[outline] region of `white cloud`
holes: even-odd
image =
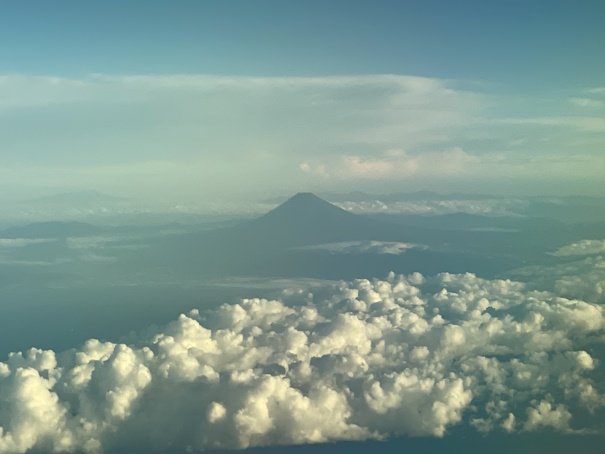
[[[589,107],[594,108],[599,107],[603,107],[605,104],[602,100],[588,98],[582,97],[574,97],[569,99],[570,103],[578,107],[586,108]]]
[[[562,266],[554,270],[558,274],[554,286],[556,291],[563,295],[580,295],[588,301],[601,303],[605,303],[605,259],[598,255],[597,257],[584,259],[585,260]]]
[[[55,76],[36,76],[15,74],[9,75],[5,74],[0,76],[0,111],[18,108],[24,108],[36,106],[45,106],[60,103],[80,102],[90,98],[91,94],[89,90],[90,86],[86,81]]]
[[[100,189],[140,195],[149,193],[150,180],[159,194],[190,193],[192,187],[216,188],[228,175],[231,182],[251,173],[263,175],[266,181],[278,179],[281,184],[302,182],[295,169],[301,159],[309,163],[319,156],[342,154],[343,147],[386,143],[400,147],[433,142],[434,133],[465,122],[479,107],[476,94],[454,90],[443,80],[410,76],[382,75],[335,77],[234,77],[199,75],[151,75],[113,76],[98,74],[74,80],[57,77],[33,77],[22,75],[5,75],[0,81],[0,106],[8,120],[0,135],[6,159],[0,173],[5,185],[22,188],[28,181],[52,187],[93,185]],[[385,127],[393,131],[387,135],[377,130]],[[24,135],[20,132],[25,128],[36,133]],[[251,191],[240,187],[238,193]]]
[[[410,154],[400,150],[388,150],[381,154],[374,153],[370,158],[357,155],[344,155],[322,161],[318,160],[311,164],[305,162],[300,165],[301,170],[306,173],[311,173],[319,175],[330,175],[337,179],[368,179],[372,180],[379,179],[385,179],[396,180],[413,176],[451,176],[469,172],[471,167],[485,161],[491,161],[494,157],[489,155],[481,157],[470,154],[458,147],[453,149],[439,152],[426,152]]]
[[[415,248],[426,249],[427,246],[415,244],[399,242],[390,242],[371,240],[373,241],[358,241],[318,244],[317,245],[305,246],[294,248],[301,250],[321,250],[333,253],[346,254],[363,253],[399,255],[403,254],[409,249]]]
[[[515,125],[531,125],[553,127],[560,127],[574,129],[586,132],[598,132],[600,133],[605,132],[605,118],[599,117],[577,116],[554,116],[550,117],[540,117],[518,118],[505,118],[496,120],[501,123]]]
[[[564,432],[592,429],[581,424],[599,420],[605,406],[605,397],[594,383],[598,360],[589,353],[592,343],[603,339],[605,316],[602,306],[529,290],[522,282],[480,279],[473,275],[444,274],[427,279],[417,273],[408,277],[391,275],[385,280],[359,280],[285,289],[283,300],[249,299],[206,312],[192,311],[131,346],[91,340],[79,349],[58,353],[34,349],[11,355],[0,367],[0,452],[97,450],[114,448],[167,449],[241,448],[254,445],[305,443],[387,437],[401,434],[443,436],[452,426],[467,422],[478,430],[531,431],[547,427]],[[299,295],[307,295],[301,306]]]
[[[355,213],[362,214],[384,213],[389,214],[410,214],[439,215],[455,213],[464,213],[494,216],[522,216],[529,205],[529,200],[517,199],[501,199],[503,198],[469,200],[464,198],[460,199],[434,200],[436,199],[416,200],[385,201],[377,197],[374,201],[359,201],[353,200],[333,203],[344,209]]]
[[[53,241],[55,240],[50,239],[41,239],[19,238],[0,238],[0,248],[14,248],[23,247],[34,244],[38,244]]]
[[[585,91],[588,93],[601,95],[599,94],[605,94],[605,87],[594,87],[587,90]]]
[[[529,266],[511,272],[512,275],[521,277],[531,282],[536,287],[550,290],[559,295],[571,298],[577,298],[594,303],[605,303],[605,257],[598,255],[575,261],[555,264],[550,266]]]
[[[553,405],[549,402],[545,401],[541,401],[534,407],[528,408],[527,413],[528,417],[523,429],[530,431],[540,427],[551,427],[554,429],[566,431],[569,426],[569,422],[572,416],[565,406],[560,404],[553,408]]]
[[[592,255],[605,253],[605,240],[583,240],[561,247],[551,255],[553,255],[562,257],[573,256]]]

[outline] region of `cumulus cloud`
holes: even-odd
[[[401,434],[443,436],[454,426],[465,422],[481,431],[532,431],[547,428],[565,432],[592,430],[581,416],[602,414],[605,398],[593,380],[599,361],[590,352],[592,343],[603,340],[605,316],[602,306],[529,290],[524,284],[506,280],[483,280],[471,274],[461,275],[442,274],[428,280],[418,273],[407,277],[391,274],[385,280],[359,280],[287,289],[280,300],[248,299],[205,312],[192,311],[129,346],[91,339],[80,348],[60,353],[35,349],[11,355],[0,366],[0,452],[23,452],[28,450],[93,452],[113,448],[164,449],[243,448],[248,446],[378,438]]]
[[[561,247],[551,255],[553,255],[562,257],[573,256],[592,255],[605,253],[605,240],[583,240]]]
[[[492,158],[492,156],[479,156],[468,153],[458,146],[452,149],[438,152],[424,152],[412,155],[402,150],[388,150],[381,159],[371,160],[365,160],[355,156],[344,156],[345,171],[354,176],[363,177],[379,177],[377,176],[396,178],[417,174],[430,175],[453,175],[468,171],[470,165]]]
[[[580,295],[587,301],[598,303],[605,303],[605,258],[599,256],[592,258],[588,258],[584,260],[566,265],[562,265],[553,269],[556,276],[554,286],[555,291],[562,295]]]
[[[559,295],[571,298],[578,298],[592,303],[605,304],[605,256],[601,252],[602,242],[595,240],[583,240],[563,247],[551,255],[562,257],[560,262],[547,266],[527,266],[510,272],[511,276],[526,280],[536,288],[546,289],[554,292]]]
[[[300,250],[321,250],[333,253],[347,254],[352,253],[389,254],[392,255],[400,255],[413,248],[420,249],[426,249],[427,246],[415,244],[399,242],[390,242],[371,240],[373,241],[357,241],[320,244],[308,246],[294,248]]]
[[[605,303],[605,257],[598,255],[579,260],[569,261],[548,266],[530,266],[511,271],[511,275],[531,282],[533,287],[551,290],[559,295],[571,298],[578,298],[589,302],[601,304]]]
[[[299,165],[301,171],[322,176],[329,175],[338,179],[400,179],[404,177],[419,176],[451,176],[470,171],[473,165],[496,159],[495,155],[480,156],[471,154],[458,147],[452,149],[438,152],[408,153],[399,149],[390,149],[383,153],[374,153],[370,156],[366,157],[358,155],[348,154],[316,161],[312,163],[304,162]]]

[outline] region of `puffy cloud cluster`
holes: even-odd
[[[374,179],[378,178],[395,179],[417,175],[431,176],[454,175],[469,171],[469,167],[480,164],[482,161],[498,159],[492,155],[480,157],[474,154],[468,153],[458,146],[451,149],[439,152],[424,152],[416,154],[410,154],[400,149],[390,149],[382,153],[376,153],[370,157],[365,157],[357,155],[344,155],[335,160],[308,162],[301,163],[299,167],[303,172],[335,177],[341,179]]]
[[[580,260],[568,261],[548,266],[530,266],[515,270],[512,274],[531,281],[534,286],[551,290],[559,295],[571,298],[578,298],[590,302],[601,304],[605,304],[605,257],[601,255],[593,255]]]
[[[585,300],[597,303],[605,303],[605,258],[598,256],[564,266],[559,267],[568,270],[564,272],[555,280],[555,289],[559,294],[566,295],[581,295]]]
[[[386,201],[377,199],[370,201],[353,201],[336,202],[335,204],[348,211],[360,214],[372,214],[376,213],[438,215],[457,213],[464,213],[481,215],[518,217],[525,211],[528,205],[528,201],[519,199],[491,199],[469,200],[465,199],[453,200],[412,200]]]
[[[529,290],[524,284],[506,280],[484,280],[472,275],[442,274],[428,280],[418,273],[407,277],[391,274],[384,280],[327,283],[310,291],[308,285],[284,290],[282,299],[246,299],[205,312],[193,311],[131,345],[89,340],[82,348],[59,353],[34,349],[12,355],[0,367],[0,452],[23,452],[34,448],[44,451],[97,451],[108,448],[203,449],[377,438],[401,434],[443,436],[452,426],[466,422],[480,431],[532,431],[547,428],[566,432],[591,430],[590,421],[605,408],[605,396],[593,379],[599,362],[590,348],[604,339],[605,315],[602,306]]]
[[[371,240],[369,241],[359,241],[343,242],[319,244],[315,245],[298,247],[295,249],[314,250],[321,250],[336,253],[346,254],[351,253],[364,253],[379,254],[400,255],[405,253],[409,249],[415,248],[426,249],[427,247],[422,245],[400,242],[390,242]]]
[[[569,256],[575,256],[590,255],[601,254],[605,253],[605,240],[583,240],[562,247],[555,251],[552,255],[564,257]]]

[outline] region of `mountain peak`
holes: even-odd
[[[344,213],[345,215],[349,214],[340,208],[324,200],[312,193],[308,192],[301,192],[296,194],[268,213],[263,217],[279,217],[283,216],[296,218],[310,216],[314,217],[322,215]]]
[[[328,204],[330,203],[310,192],[299,192],[285,201],[282,205],[291,204],[323,204]]]
[[[297,200],[295,199],[301,200],[310,199],[308,200],[315,199],[323,200],[311,192],[299,192],[294,195],[295,196],[290,197],[289,201],[290,200]]]

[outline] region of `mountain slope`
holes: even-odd
[[[148,253],[154,255],[148,260],[187,264],[193,267],[201,266],[206,269],[216,269],[235,264],[246,264],[250,266],[260,261],[283,254],[295,247],[340,241],[363,240],[395,240],[402,237],[402,227],[386,223],[350,213],[327,202],[312,194],[300,192],[273,210],[258,218],[230,228],[164,237],[155,241],[146,248]]]
[[[242,236],[252,240],[258,241],[269,247],[290,247],[338,241],[377,239],[393,239],[401,234],[401,228],[394,225],[353,214],[331,204],[311,193],[298,193],[276,208],[259,218],[236,227],[229,233]]]

